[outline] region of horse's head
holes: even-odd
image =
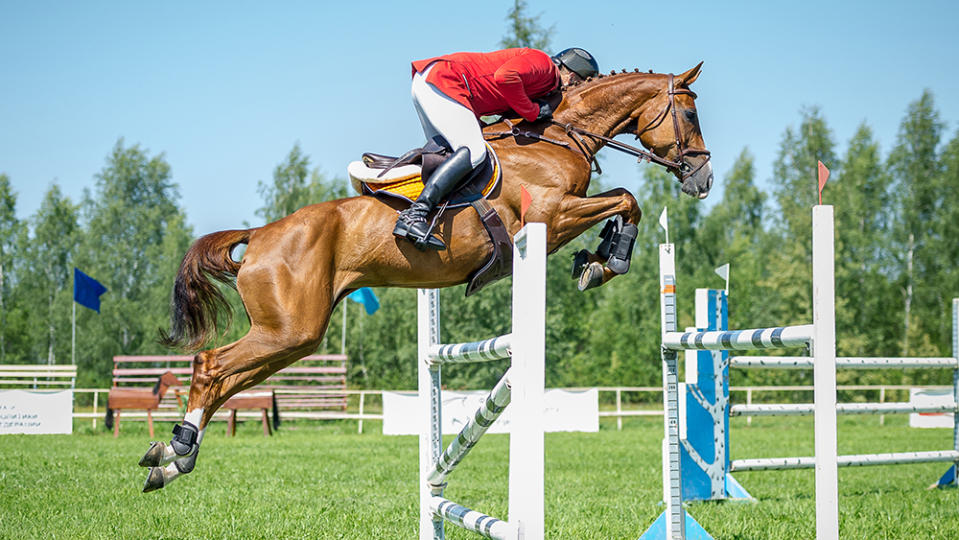
[[[713,173],[710,161],[710,154],[706,148],[701,131],[695,104],[696,95],[689,87],[699,76],[701,63],[681,75],[658,75],[656,79],[659,89],[653,97],[647,100],[631,114],[630,128],[635,128],[635,133],[645,147],[668,162],[664,163],[682,184],[682,191],[692,196],[702,199],[708,195],[713,183]]]

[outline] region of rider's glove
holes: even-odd
[[[536,121],[544,120],[548,120],[552,118],[553,114],[552,108],[548,102],[543,100],[537,100],[535,101],[539,106],[539,112]]]

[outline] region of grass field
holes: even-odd
[[[94,434],[86,422],[71,436],[0,436],[0,538],[160,538],[167,539],[228,538],[409,539],[417,536],[417,440],[413,437],[387,437],[377,434],[355,434],[355,424],[286,424],[273,438],[263,438],[258,422],[246,422],[231,440],[220,422],[208,430],[195,472],[150,495],[139,493],[147,471],[135,465],[149,443],[143,423],[124,423],[125,433],[115,440],[103,430]],[[622,432],[609,422],[596,434],[546,434],[546,526],[549,539],[636,539],[662,510],[660,460],[661,421],[651,419],[626,421]],[[946,464],[912,465],[840,469],[840,518],[843,538],[884,539],[959,538],[959,490],[925,490],[945,470]],[[812,471],[741,472],[736,478],[760,501],[756,503],[695,503],[688,510],[718,539],[809,539],[814,537],[814,475]],[[453,500],[498,517],[507,515],[507,435],[487,435],[451,478],[446,495]],[[949,449],[952,443],[951,429],[920,430],[907,428],[904,417],[889,417],[881,428],[876,417],[840,418],[840,453]],[[732,457],[767,457],[812,454],[812,421],[808,418],[755,418],[749,427],[738,417],[733,423]],[[450,524],[447,537],[454,540],[477,537]],[[167,440],[169,424],[159,425]]]

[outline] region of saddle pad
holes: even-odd
[[[368,169],[362,162],[352,162],[348,168],[353,186],[359,193],[366,195],[382,195],[400,198],[411,202],[418,198],[424,187],[420,173],[420,167],[413,165],[402,166],[390,171],[389,175],[395,171],[404,170],[390,181],[385,183],[373,183],[361,180],[353,175],[354,170],[362,170],[354,165],[358,164],[364,169]],[[496,188],[501,175],[501,170],[499,161],[491,146],[487,143],[489,161],[486,166],[480,166],[489,173],[481,177],[475,178],[451,196],[449,207],[465,206],[480,196],[486,196]],[[369,169],[377,174],[383,170]]]

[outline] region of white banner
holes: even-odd
[[[598,390],[594,388],[581,391],[554,389],[545,391],[545,432],[569,431],[597,432],[599,428]],[[383,435],[416,435],[426,420],[419,415],[417,392],[383,392]],[[464,427],[467,420],[474,415],[489,394],[489,391],[453,391],[443,390],[442,395],[442,429],[444,434],[456,434]],[[510,427],[511,407],[508,406],[499,418],[490,427],[487,433],[509,433]]]
[[[72,434],[72,424],[73,390],[67,390],[52,392],[34,392],[22,390],[2,390],[0,394],[0,434]]]
[[[948,405],[952,404],[954,398],[952,389],[927,389],[911,388],[910,393],[910,405],[920,407]],[[954,428],[953,413],[910,413],[909,418],[909,427],[924,428]]]

